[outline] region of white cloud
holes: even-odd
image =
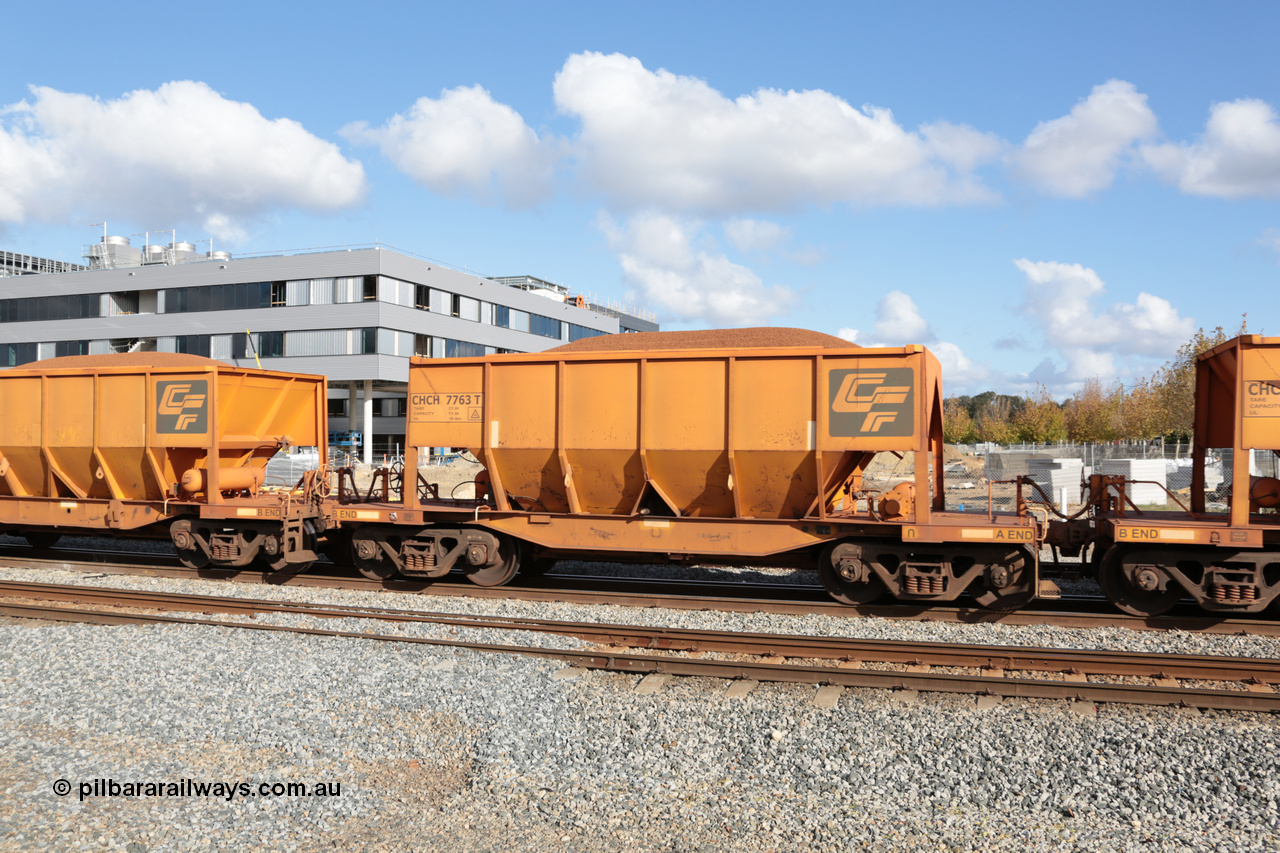
[[[33,219],[56,221],[86,215],[170,224],[197,223],[225,240],[243,231],[245,222],[280,208],[294,207],[326,212],[360,203],[366,187],[362,164],[344,159],[336,145],[314,136],[294,120],[265,118],[250,104],[228,100],[202,82],[168,82],[154,91],[139,90],[107,102],[85,95],[32,86],[32,100],[9,105],[0,115],[0,221],[21,222]]]
[[[879,340],[888,344],[901,344],[931,342],[937,339],[914,302],[906,293],[894,290],[885,295],[878,304],[876,321],[873,335]]]
[[[1280,121],[1271,106],[1259,100],[1243,99],[1232,102],[1213,104],[1203,135],[1195,144],[1163,144],[1144,147],[1143,155],[1149,165],[1166,180],[1176,184],[1181,190],[1190,194],[1223,198],[1280,198]]]
[[[990,379],[991,371],[984,365],[975,364],[958,345],[939,339],[911,297],[905,293],[896,290],[888,293],[877,304],[875,324],[870,336],[864,336],[861,331],[850,327],[841,328],[837,334],[843,339],[866,346],[875,347],[914,344],[927,345],[938,359],[949,388],[971,388],[975,383]]]
[[[702,223],[684,221],[665,215],[649,213],[633,215],[622,225],[603,212],[596,221],[620,259],[625,283],[634,289],[639,298],[659,311],[684,322],[704,322],[714,326],[745,326],[766,324],[771,318],[787,314],[798,298],[790,289],[779,285],[768,286],[750,269],[731,262],[725,255],[706,248],[695,249],[695,243],[705,243]]]
[[[1257,240],[1257,244],[1262,246],[1270,250],[1280,256],[1280,229],[1274,228],[1267,228]]]
[[[1117,79],[1095,87],[1089,96],[1077,104],[1068,115],[1041,123],[1033,130],[1020,150],[1009,156],[1015,174],[1053,195],[1069,197],[1084,197],[1109,187],[1125,156],[1134,154],[1136,143],[1154,136],[1158,130],[1156,117],[1147,104],[1147,98],[1130,83]]]
[[[791,236],[791,229],[767,220],[745,219],[732,219],[725,223],[723,227],[726,235],[740,252],[767,252],[778,248],[788,242]]]
[[[966,127],[938,123],[912,133],[896,123],[890,110],[868,106],[858,109],[833,94],[818,89],[798,92],[765,89],[730,99],[699,79],[646,69],[637,58],[588,52],[571,56],[555,78],[554,91],[558,109],[581,120],[575,151],[583,176],[617,206],[727,214],[753,210],[778,210],[816,203],[937,205],[991,200],[993,196],[972,173],[974,167],[995,155],[1001,143],[994,137]]]
[[[1116,376],[1115,354],[1160,357],[1169,357],[1194,331],[1193,320],[1184,317],[1165,299],[1145,292],[1139,293],[1133,304],[1115,303],[1099,313],[1091,303],[1107,289],[1095,271],[1080,265],[1018,259],[1013,262],[1026,278],[1024,310],[1041,330],[1045,345],[1056,350],[1069,362],[1064,378],[1081,381],[1096,376],[1106,379]]]
[[[439,99],[421,97],[405,115],[396,114],[380,128],[370,129],[363,121],[346,126],[341,133],[351,141],[375,144],[401,170],[431,190],[453,197],[471,193],[484,202],[500,199],[512,207],[531,206],[551,195],[560,142],[552,138],[541,138],[512,107],[495,101],[489,92],[478,85],[444,90]]]

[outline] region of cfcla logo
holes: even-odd
[[[203,433],[207,430],[207,403],[208,393],[206,380],[192,380],[190,381],[163,381],[157,383],[157,432],[168,433],[182,432]]]
[[[831,436],[910,436],[913,431],[914,374],[911,368],[885,368],[877,370],[833,370],[830,376]]]

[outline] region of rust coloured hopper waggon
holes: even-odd
[[[1255,471],[1280,456],[1280,338],[1243,335],[1201,354],[1197,360],[1191,486],[1185,499],[1171,493],[1168,509],[1136,506],[1130,495],[1133,481],[1093,474],[1087,485],[1090,517],[1053,525],[1056,539],[1068,531],[1077,543],[1089,537],[1094,570],[1106,594],[1121,610],[1148,617],[1169,611],[1181,598],[1191,598],[1204,610],[1226,614],[1260,612],[1280,601],[1280,479]],[[1221,467],[1224,484],[1210,492],[1206,487],[1206,473],[1212,460]]]
[[[537,573],[565,558],[817,567],[830,594],[852,604],[890,593],[901,600],[949,602],[967,591],[986,607],[1017,608],[1036,595],[1038,541],[1044,526],[1026,512],[947,512],[943,500],[942,388],[939,362],[925,347],[860,348],[832,336],[788,328],[711,332],[660,332],[591,338],[541,353],[411,361],[405,471],[415,473],[419,447],[464,447],[484,465],[476,500],[456,501],[438,495],[421,478],[411,479],[400,504],[358,506],[338,510],[360,570],[373,577],[437,577],[459,567],[480,584],[504,584],[518,572]],[[911,473],[891,483],[871,480],[867,470],[879,453],[904,460]]]
[[[264,489],[265,465],[278,449],[291,445],[324,447],[326,439],[325,378],[241,368],[198,356],[159,353],[52,358],[0,374],[0,531],[21,535],[36,547],[50,547],[65,533],[159,536],[171,539],[183,563],[191,567],[241,567],[259,557],[273,568],[299,570],[314,562],[317,536],[324,524],[325,472],[309,472],[301,489]]]

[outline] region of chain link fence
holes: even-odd
[[[1093,473],[1125,476],[1131,481],[1142,481],[1126,490],[1131,500],[1144,510],[1180,509],[1169,493],[1189,507],[1193,467],[1189,445],[1152,444],[950,445],[946,447],[943,475],[946,509],[963,511],[986,510],[989,492],[993,509],[1012,512],[1016,505],[1016,485],[1012,481],[1021,476],[1033,479],[1057,507],[1073,512],[1080,508],[1083,482]],[[1233,476],[1233,456],[1231,448],[1210,451],[1205,472],[1206,510],[1225,513]],[[880,453],[867,470],[866,486],[885,489],[914,478],[914,456]],[[1252,451],[1249,472],[1252,477],[1280,477],[1280,460],[1272,451]],[[1035,490],[1024,485],[1023,499],[1043,501]]]

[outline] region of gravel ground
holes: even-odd
[[[983,710],[969,697],[846,689],[835,708],[820,707],[813,687],[763,684],[743,698],[728,698],[723,680],[670,680],[654,696],[635,692],[639,677],[568,670],[558,664],[439,648],[200,627],[98,627],[9,621],[0,625],[0,729],[8,746],[0,756],[0,850],[199,850],[671,850],[1280,850],[1280,717],[1109,706],[1081,710],[1065,703],[1008,700]],[[668,611],[453,599],[219,583],[212,594],[572,619],[884,637],[1280,656],[1280,643],[1258,638]],[[158,782],[341,783],[341,796],[79,797],[80,785],[95,780]],[[512,643],[511,633],[342,620],[330,626]],[[208,583],[102,575],[93,584],[211,593]],[[2,570],[0,578],[71,582],[84,580],[68,573]],[[54,794],[57,779],[71,782],[71,794]],[[574,646],[573,640],[537,638],[535,643]],[[302,622],[274,615],[259,622]]]

